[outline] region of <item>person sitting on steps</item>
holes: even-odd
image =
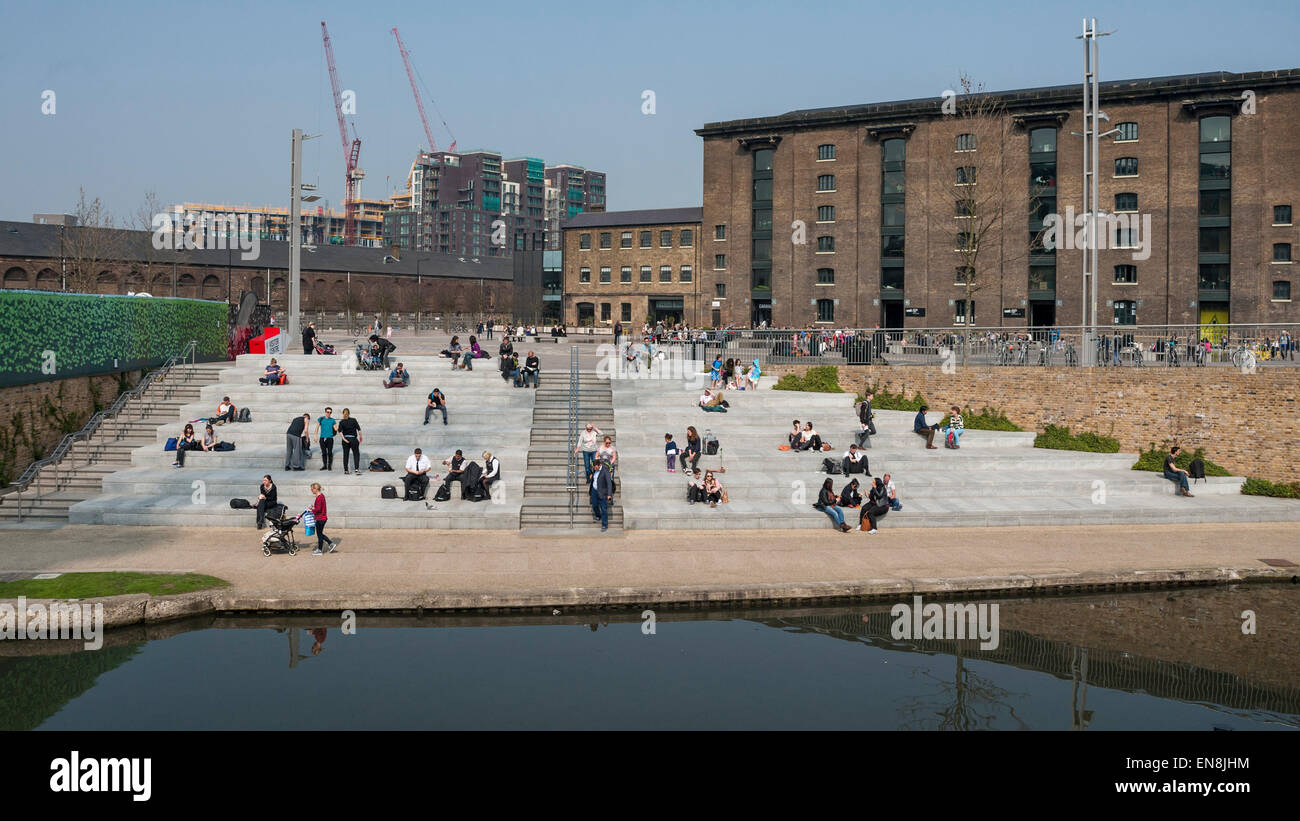
[[[847,483],[839,495],[839,506],[843,508],[857,508],[861,505],[863,500],[859,488],[859,482],[856,478]]]
[[[405,489],[403,498],[409,500],[420,500],[424,498],[428,487],[431,464],[427,457],[423,456],[421,448],[415,448],[413,453],[407,460],[405,466],[405,473],[402,478]],[[412,494],[412,487],[417,489],[416,494]]]
[[[282,369],[275,358],[272,358],[269,364],[266,366],[263,377],[259,378],[260,385],[274,385],[279,384],[284,373]]]
[[[1163,471],[1164,478],[1171,480],[1178,486],[1178,495],[1189,498],[1193,497],[1189,490],[1189,472],[1177,466],[1176,461],[1181,452],[1181,448],[1175,444],[1164,458]]]
[[[933,439],[936,431],[935,427],[928,424],[924,416],[928,410],[928,406],[922,405],[917,414],[914,420],[914,432],[918,435],[926,437],[926,449],[938,449],[933,444]]]
[[[399,362],[394,370],[389,373],[388,379],[384,384],[384,388],[404,388],[410,385],[410,377],[409,372],[404,369],[403,363]]]
[[[859,450],[857,444],[851,444],[848,451],[844,452],[842,463],[843,474],[851,474],[860,473],[870,476],[869,465],[865,452],[863,450]]]
[[[436,410],[441,412],[444,426],[448,424],[447,406],[445,397],[439,389],[435,387],[428,397],[426,409],[424,416],[424,425],[428,425],[431,413]]]
[[[833,488],[833,480],[828,477],[824,482],[819,492],[818,499],[814,506],[818,510],[826,514],[841,532],[847,532],[851,529],[844,521],[843,513],[838,504],[839,499]]]
[[[794,419],[792,429],[787,436],[790,448],[793,451],[798,449],[797,446],[801,439],[802,427],[800,420]]]
[[[808,420],[800,434],[800,439],[797,445],[797,450],[821,450],[822,442],[819,436],[813,427],[812,423]]]
[[[964,421],[961,415],[959,407],[955,405],[950,407],[950,416],[948,426],[943,429],[945,436],[945,446],[948,446],[947,441],[947,434],[951,431],[954,441],[950,448],[955,449],[960,449],[960,440],[961,436],[964,431]]]

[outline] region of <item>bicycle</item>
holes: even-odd
[[[1254,369],[1256,362],[1256,358],[1253,351],[1243,344],[1238,347],[1232,354],[1232,359],[1233,365],[1241,369]]]
[[[1075,349],[1072,343],[1067,343],[1064,348],[1065,364],[1069,367],[1074,367],[1078,365]]]
[[[1040,343],[1038,361],[1038,365],[1043,366],[1051,366],[1051,349],[1050,345]]]
[[[1167,347],[1166,352],[1166,365],[1169,367],[1179,367],[1181,366],[1179,354],[1175,343],[1172,340]]]
[[[1016,365],[1023,366],[1026,364],[1028,356],[1028,344],[1023,341],[1019,343],[1016,358]]]

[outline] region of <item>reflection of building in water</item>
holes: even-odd
[[[1295,612],[1296,592],[1275,588],[1248,587],[1232,591],[1223,589],[1115,595],[1104,597],[1036,599],[1000,602],[1000,643],[996,650],[981,651],[978,640],[894,641],[890,632],[894,620],[887,606],[867,612],[865,622],[862,610],[755,620],[788,631],[816,633],[890,650],[953,655],[959,659],[978,659],[1045,673],[1073,682],[1072,727],[1086,729],[1092,714],[1086,707],[1087,687],[1101,687],[1238,710],[1275,712],[1280,722],[1300,726],[1300,673],[1300,660],[1292,653],[1278,653],[1296,633],[1300,615]],[[1243,608],[1255,609],[1268,630],[1253,636],[1242,635],[1239,615]]]

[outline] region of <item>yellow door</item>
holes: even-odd
[[[1200,308],[1200,338],[1210,340],[1213,345],[1219,345],[1227,331],[1229,313],[1226,307],[1204,307]]]

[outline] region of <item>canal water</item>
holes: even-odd
[[[1243,585],[1155,592],[962,602],[998,606],[996,640],[900,636],[902,616],[890,604],[716,611],[657,610],[652,619],[638,610],[423,617],[356,613],[356,632],[343,631],[339,614],[227,617],[110,631],[98,652],[20,641],[0,641],[0,729],[732,729],[1294,729],[1300,726],[1300,589],[1294,586]]]

